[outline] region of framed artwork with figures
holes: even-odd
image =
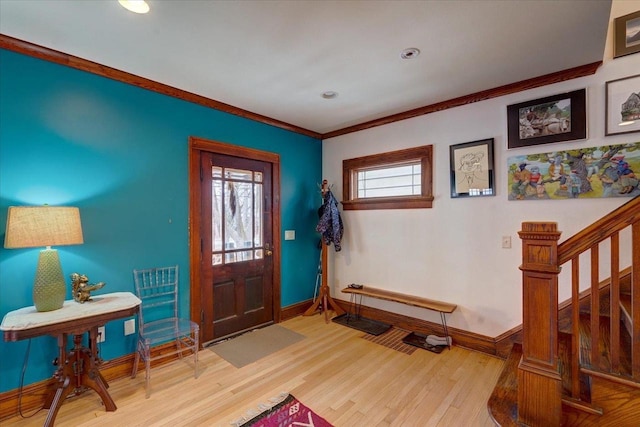
[[[574,91],[555,95],[507,106],[508,134],[508,149],[551,143],[583,139],[587,138],[586,113],[586,88]]]
[[[451,198],[465,197],[490,196],[495,195],[494,178],[493,138],[454,145],[450,146],[450,162]]]
[[[508,158],[507,169],[508,200],[519,201],[562,200],[570,200],[604,198],[624,198],[640,196],[640,145],[640,141],[613,145],[601,145],[564,150],[553,150],[512,156]]]

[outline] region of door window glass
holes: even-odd
[[[212,265],[218,265],[259,259],[263,258],[263,233],[262,224],[264,207],[263,202],[262,173],[238,169],[212,166]]]

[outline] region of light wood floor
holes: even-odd
[[[501,359],[455,346],[439,355],[420,349],[408,355],[362,339],[363,333],[334,323],[325,324],[323,316],[298,317],[279,324],[306,336],[304,340],[239,370],[206,348],[200,352],[200,377],[194,380],[191,358],[152,369],[152,395],[145,400],[143,373],[135,378],[112,381],[109,390],[118,408],[116,412],[105,412],[98,395],[91,390],[62,404],[55,426],[109,426],[229,426],[251,409],[283,392],[289,392],[336,427],[405,426],[494,426],[485,406],[504,363]],[[12,418],[1,423],[8,426],[42,426],[47,412],[41,411],[30,419]]]

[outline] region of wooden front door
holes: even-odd
[[[203,343],[215,340],[279,320],[276,315],[280,305],[274,302],[279,298],[279,291],[274,290],[273,197],[273,162],[216,152],[200,151],[199,158],[200,168],[199,191],[200,196],[198,225],[200,250],[198,268],[200,319]]]

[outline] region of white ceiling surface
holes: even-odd
[[[152,11],[142,16],[124,10],[116,0],[75,1],[71,0],[0,0],[0,33],[106,65],[315,132],[324,133],[454,98],[598,61],[603,59],[611,2],[607,0],[390,1],[232,1],[148,0]],[[400,59],[402,49],[418,47],[422,54],[413,60]],[[330,101],[320,97],[324,91],[338,91],[339,97]]]

